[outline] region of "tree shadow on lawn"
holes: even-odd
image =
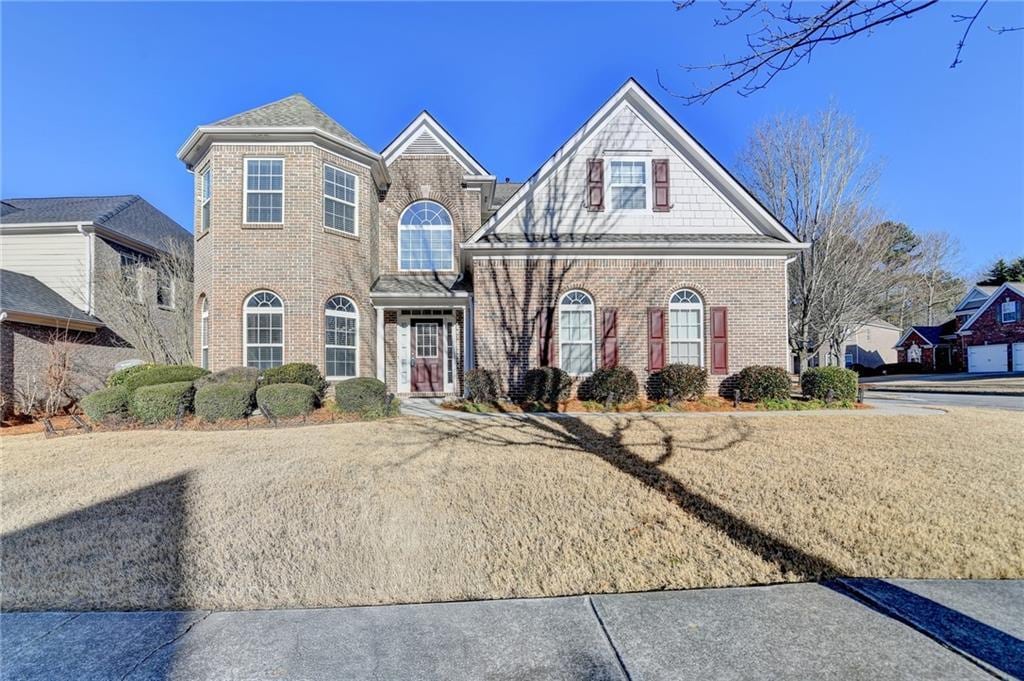
[[[555,416],[534,415],[529,417],[509,416],[491,420],[433,419],[422,423],[433,436],[422,442],[422,448],[395,465],[403,465],[456,439],[486,448],[503,447],[540,446],[561,451],[585,453],[596,457],[661,494],[670,502],[700,522],[725,534],[731,541],[777,567],[784,575],[806,581],[816,581],[841,576],[843,572],[829,561],[811,554],[738,516],[660,468],[682,450],[699,453],[721,453],[729,451],[751,436],[751,427],[743,419],[726,418],[724,428],[681,443],[657,418],[641,417],[614,419],[611,433],[606,435],[581,418],[563,415]],[[654,440],[625,444],[625,437],[634,424],[643,422],[652,426],[658,433]],[[642,447],[655,447],[661,451],[654,459],[645,458],[636,450]]]

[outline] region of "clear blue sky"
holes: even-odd
[[[631,74],[636,77],[721,160],[734,169],[736,155],[756,122],[778,112],[814,113],[832,98],[870,135],[874,152],[887,163],[875,198],[887,215],[920,230],[947,229],[964,243],[963,270],[971,272],[997,256],[1024,252],[1024,32],[996,36],[986,25],[1024,24],[1024,2],[990,3],[955,70],[948,69],[961,28],[949,16],[969,8],[944,2],[897,26],[816,54],[812,63],[781,76],[769,89],[746,99],[727,91],[704,105],[687,106],[658,87],[656,68],[676,87],[685,88],[692,77],[676,69],[677,64],[709,62],[738,49],[742,36],[709,26],[717,2],[677,13],[669,1],[640,4],[201,4],[2,4],[2,193],[4,197],[139,193],[191,230],[191,178],[174,154],[194,127],[300,91],[373,148],[381,148],[423,108],[427,108],[494,174],[523,180]]]

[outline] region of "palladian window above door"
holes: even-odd
[[[405,271],[449,271],[453,269],[453,223],[450,213],[441,205],[433,201],[422,200],[415,202],[406,208],[399,221],[399,269]]]

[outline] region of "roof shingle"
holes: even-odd
[[[0,309],[11,312],[19,312],[50,317],[57,319],[83,322],[101,326],[103,322],[85,313],[55,291],[32,276],[0,268]]]

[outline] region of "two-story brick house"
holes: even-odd
[[[506,391],[517,393],[525,369],[550,363],[581,377],[604,365],[621,364],[635,370],[642,381],[669,362],[689,362],[708,367],[714,386],[751,363],[788,366],[786,262],[804,246],[768,212],[635,81],[629,80],[523,184],[500,182],[427,112],[420,113],[382,152],[375,152],[299,94],[195,130],[177,154],[195,176],[196,355],[213,371],[240,364],[264,367],[295,361],[315,362],[331,380],[375,375],[400,394],[460,393],[463,371],[476,365],[496,371]]]

